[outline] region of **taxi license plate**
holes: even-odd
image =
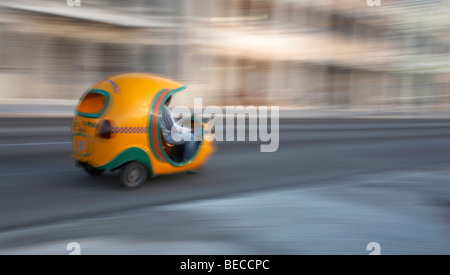
[[[83,156],[87,156],[89,152],[88,140],[86,136],[77,134],[73,136],[73,150],[76,155]]]

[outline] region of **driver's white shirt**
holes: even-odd
[[[167,138],[173,134],[181,134],[190,133],[191,129],[179,126],[175,121],[171,111],[166,105],[164,105],[162,113],[162,117],[160,119],[160,127],[162,131],[163,136],[166,140],[170,140],[173,138]]]

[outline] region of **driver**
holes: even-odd
[[[160,126],[164,140],[168,143],[174,145],[184,145],[183,161],[188,161],[193,157],[196,152],[196,143],[194,140],[194,136],[191,132],[191,129],[179,126],[175,121],[171,111],[168,106],[171,104],[172,95],[167,100],[163,108]],[[173,137],[176,137],[176,139],[181,141],[175,141]]]

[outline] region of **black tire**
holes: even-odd
[[[123,188],[128,189],[132,189],[140,187],[147,179],[148,175],[148,170],[145,166],[138,162],[129,162],[122,167],[120,174],[120,184]]]
[[[94,177],[98,177],[102,175],[104,171],[104,170],[97,169],[91,166],[87,165],[83,167],[85,168],[84,169],[87,174]]]

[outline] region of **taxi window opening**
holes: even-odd
[[[102,112],[106,106],[105,106],[107,102],[107,96],[104,95],[99,93],[91,92],[84,97],[84,98],[80,104],[77,111],[80,113],[85,114],[98,114]]]

